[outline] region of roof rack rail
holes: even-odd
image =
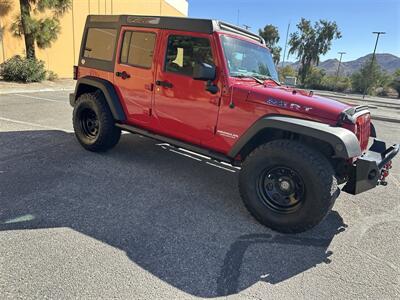
[[[245,36],[254,40],[256,40],[262,44],[265,44],[265,42],[263,38],[257,35],[238,26],[227,23],[226,22],[218,21],[218,26],[219,24],[220,29],[240,34]]]

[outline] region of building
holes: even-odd
[[[187,0],[72,0],[72,6],[69,12],[64,15],[61,19],[61,32],[58,37],[57,41],[53,43],[51,47],[43,50],[36,47],[36,54],[37,58],[44,61],[47,69],[53,71],[61,78],[70,78],[72,75],[72,66],[77,63],[81,39],[87,14],[121,14],[144,15],[183,16],[187,16],[188,12],[188,4]],[[19,0],[8,0],[11,5],[11,10],[6,16],[0,17],[0,28],[3,28],[0,49],[0,63],[9,58],[17,54],[24,55],[25,51],[24,43],[22,39],[13,36],[10,30],[11,23],[20,12]]]

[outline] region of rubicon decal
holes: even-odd
[[[238,137],[238,135],[233,133],[223,131],[219,130],[217,130],[217,134],[221,135],[222,136],[234,139],[237,139]]]

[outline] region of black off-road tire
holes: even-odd
[[[299,142],[288,140],[274,140],[258,147],[245,159],[239,177],[239,189],[246,208],[259,222],[276,231],[286,233],[299,233],[310,229],[322,221],[331,209],[340,191],[337,186],[334,170],[329,162],[322,154]],[[280,191],[281,178],[279,177],[282,172],[294,175],[295,181],[303,184],[293,184],[294,187],[303,186],[298,193],[304,196],[298,197],[301,201],[295,203],[291,210],[287,208],[281,210],[280,206],[275,205],[275,193],[272,197],[264,196],[271,191],[271,182],[276,182],[279,188],[275,189]],[[278,174],[272,177],[280,180],[271,181],[270,170],[277,170]],[[264,183],[266,192],[263,192]]]
[[[95,152],[104,152],[114,147],[119,141],[121,134],[121,130],[115,126],[115,123],[111,112],[102,93],[97,92],[95,93],[86,93],[79,96],[74,107],[73,114],[73,124],[75,135],[80,144],[87,150]]]

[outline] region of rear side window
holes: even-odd
[[[84,52],[83,57],[88,58],[97,59],[107,61],[112,61],[114,56],[114,52],[116,40],[116,36],[117,32],[116,29],[98,28],[89,28],[87,34],[86,42],[85,43]]]
[[[168,40],[168,43],[166,56],[165,71],[177,73],[189,76],[193,76],[193,68],[195,64],[204,63],[210,64],[214,64],[213,61],[211,48],[209,39],[205,38],[201,38],[186,36],[171,35]]]
[[[125,31],[124,36],[121,52],[120,61],[121,63],[144,68],[151,68],[153,59],[154,48],[156,39],[156,34],[148,32]]]

